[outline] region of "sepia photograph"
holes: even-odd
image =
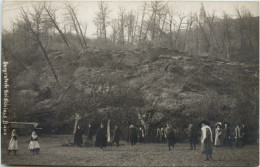
[[[107,1],[39,0],[35,1],[25,0],[3,0],[1,14],[1,161],[1,165],[12,166],[235,166],[259,166],[259,1],[120,1]]]

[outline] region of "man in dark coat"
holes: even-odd
[[[80,147],[82,146],[83,142],[82,135],[83,137],[83,131],[80,127],[79,125],[77,129],[76,130],[75,137],[74,141],[75,139],[75,146]]]
[[[147,126],[147,132],[145,132],[147,141],[149,143],[153,142],[152,141],[152,135],[151,128],[148,124]],[[160,137],[160,134],[159,135]]]
[[[228,123],[224,123],[223,136],[223,145],[227,147],[232,147],[231,134],[230,130],[229,125]]]
[[[106,129],[105,129],[103,124],[101,122],[101,125],[99,129],[97,130],[96,141],[95,146],[100,147],[102,150],[105,146],[106,148],[107,142],[107,138]]]
[[[129,129],[129,138],[132,146],[134,146],[136,144],[137,140],[137,132],[135,127],[133,126],[135,125],[131,125]]]
[[[119,144],[121,132],[118,126],[116,124],[115,127],[113,135],[113,142],[112,143],[116,142],[117,148],[119,145]]]
[[[174,149],[175,140],[175,134],[173,128],[169,125],[167,125],[166,132],[166,136],[168,143],[168,147],[170,151],[172,146]]]
[[[236,145],[237,148],[241,148],[241,139],[242,137],[241,132],[241,128],[240,124],[237,124],[235,129],[235,133]]]
[[[197,135],[197,134],[196,130],[192,124],[189,124],[188,131],[188,137],[190,144],[190,150],[194,150],[192,149],[196,150]]]
[[[245,125],[243,124],[241,128],[241,143],[243,148],[245,145],[245,143],[247,139],[247,129]]]

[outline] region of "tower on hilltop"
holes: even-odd
[[[199,17],[199,21],[202,23],[204,23],[206,20],[206,14],[203,3],[201,3],[200,13]]]

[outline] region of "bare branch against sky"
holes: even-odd
[[[206,12],[209,13],[215,12],[216,17],[223,17],[223,12],[224,12],[234,17],[236,16],[235,9],[240,8],[245,8],[249,10],[255,16],[259,16],[259,6],[257,1],[245,2],[241,2],[203,2]],[[95,18],[98,11],[98,3],[91,1],[71,1],[72,4],[77,7],[78,11],[78,15],[80,22],[84,22],[88,27],[87,33],[87,37],[91,38],[95,37],[96,28],[93,22],[94,17]],[[31,1],[33,2],[25,1],[17,1],[5,0],[2,5],[3,6],[2,15],[2,26],[4,30],[11,30],[12,21],[20,17],[19,9],[22,7],[28,10],[32,10],[32,5],[40,1]],[[128,12],[132,10],[137,11],[142,10],[143,2],[137,1],[110,1],[107,2],[108,8],[112,11],[110,14],[110,18],[117,18],[117,14],[120,6],[124,6]],[[172,1],[168,3],[169,7],[173,7],[176,12],[181,12],[185,14],[194,13],[199,13],[200,8],[201,4],[201,1],[182,2],[178,1]],[[61,1],[54,1],[50,3],[58,9],[57,14],[57,20],[60,22],[64,21],[64,15],[66,12],[65,3]]]

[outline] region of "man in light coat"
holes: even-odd
[[[211,161],[212,160],[212,156],[213,142],[212,130],[211,129],[209,126],[209,122],[205,121],[202,121],[201,124],[201,132],[202,130],[201,137],[201,141],[202,151],[203,155],[204,153],[206,154],[206,158],[205,161],[208,161],[210,157]]]

